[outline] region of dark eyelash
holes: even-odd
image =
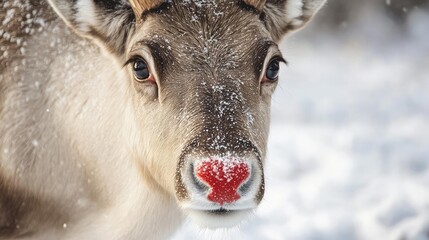
[[[288,62],[281,56],[277,56],[273,57],[270,61],[271,62],[275,60],[280,61],[278,62],[283,62],[284,64],[288,65]]]
[[[132,56],[124,63],[122,67],[125,67],[129,64],[133,63],[137,60],[143,59],[143,58],[137,55],[134,55]]]

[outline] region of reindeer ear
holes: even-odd
[[[262,10],[264,15],[264,18],[266,26],[271,33],[274,40],[279,42],[283,36],[290,31],[296,30],[301,28],[306,25],[323,5],[326,0],[266,0],[265,4]]]
[[[54,8],[58,15],[73,29],[79,34],[95,40],[103,46],[108,48],[112,52],[118,55],[124,54],[125,50],[125,46],[128,36],[136,21],[136,9],[141,6],[139,5],[131,7],[129,0],[49,0],[50,5]],[[150,2],[152,1],[134,0],[130,1],[136,3],[141,2]],[[141,12],[138,18],[140,18]]]

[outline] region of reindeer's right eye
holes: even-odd
[[[143,81],[148,80],[151,76],[148,66],[144,60],[140,58],[136,58],[138,59],[134,59],[132,63],[133,72],[135,77],[138,81]]]

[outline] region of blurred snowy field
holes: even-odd
[[[409,16],[406,30],[399,30],[381,15],[375,14],[368,18],[345,25],[336,32],[332,31],[326,33],[318,32],[315,25],[287,39],[282,45],[284,55],[290,64],[282,69],[280,84],[274,97],[272,107],[272,123],[268,158],[266,164],[266,195],[255,216],[236,229],[215,231],[200,229],[190,222],[186,223],[173,239],[223,239],[352,240],[429,240],[429,12],[418,9]]]

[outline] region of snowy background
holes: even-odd
[[[331,0],[318,17],[308,28],[286,39],[281,45],[289,66],[283,66],[279,87],[273,99],[271,136],[269,142],[269,154],[266,165],[266,195],[255,216],[236,229],[215,231],[200,229],[188,221],[173,239],[177,240],[202,239],[221,239],[350,240],[429,240],[429,21],[428,0],[394,0],[388,1],[365,0],[357,1]]]

